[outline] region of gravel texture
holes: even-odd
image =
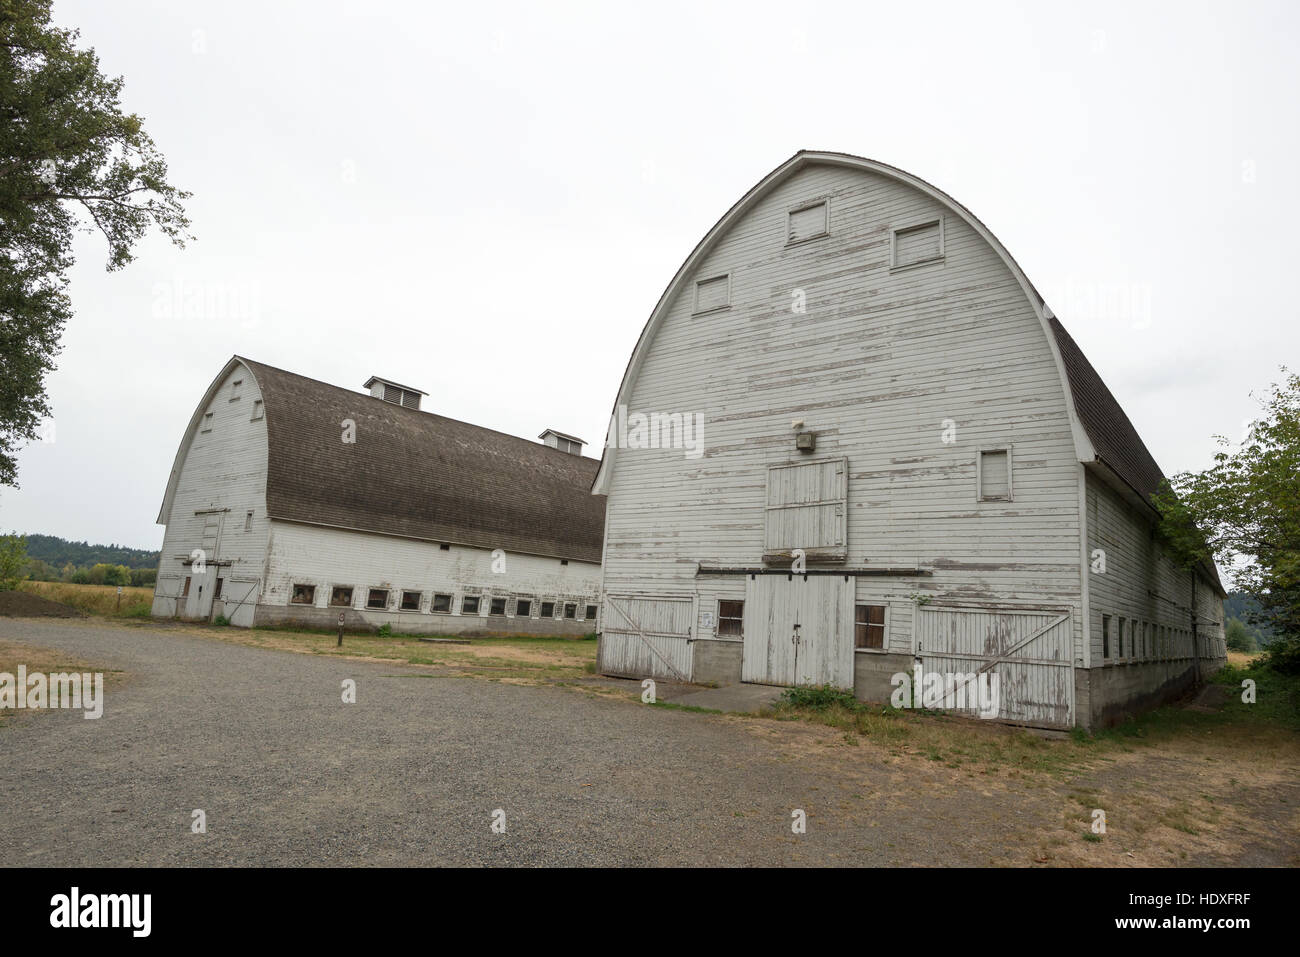
[[[1015,843],[1021,827],[1044,823],[1027,796],[1005,791],[980,802],[970,790],[908,777],[900,767],[877,761],[844,774],[797,726],[654,708],[565,689],[432,676],[415,668],[263,650],[145,627],[89,622],[0,619],[0,638],[63,650],[90,662],[128,672],[107,693],[104,716],[91,721],[72,711],[22,715],[0,722],[0,865],[71,866],[122,865],[638,865],[983,864]],[[791,812],[798,807],[808,814],[807,834],[791,833]],[[357,682],[357,704],[342,703],[340,684],[349,677]],[[191,833],[191,811],[206,811],[207,834]],[[493,810],[505,811],[506,833],[491,831]]]

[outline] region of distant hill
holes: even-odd
[[[58,570],[68,564],[76,566],[91,566],[101,563],[124,566],[131,569],[157,569],[160,552],[115,545],[92,545],[84,541],[80,542],[69,541],[56,536],[30,534],[26,537],[28,558],[43,560]]]
[[[1246,625],[1248,633],[1252,634],[1260,646],[1267,645],[1274,636],[1274,630],[1266,624],[1252,622],[1248,616],[1260,613],[1260,607],[1257,601],[1244,592],[1233,591],[1228,593],[1224,603],[1225,615],[1229,618],[1236,618]]]

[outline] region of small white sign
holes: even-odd
[[[712,628],[714,625],[714,613],[705,611],[702,615],[702,624],[704,628]]]

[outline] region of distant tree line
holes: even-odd
[[[26,556],[23,571],[29,580],[84,584],[149,586],[155,584],[159,552],[116,545],[92,545],[85,541],[75,542],[55,536],[32,534],[26,536]]]

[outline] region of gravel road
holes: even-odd
[[[414,668],[271,651],[155,629],[102,623],[0,618],[0,638],[56,649],[129,674],[107,692],[103,718],[94,721],[70,710],[21,715],[0,724],[0,865],[773,865],[982,864],[1014,847],[1023,828],[1045,823],[1030,796],[1001,790],[994,800],[974,801],[970,789],[932,787],[886,762],[835,772],[817,748],[797,746],[802,727],[647,707],[563,689],[434,676]],[[807,811],[807,833],[791,833],[793,809]],[[206,811],[207,834],[191,833],[192,810]],[[356,680],[357,702],[343,704],[341,682]],[[505,811],[505,833],[492,832],[494,810]]]

